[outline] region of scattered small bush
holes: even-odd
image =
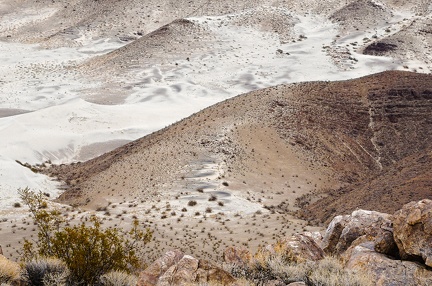
[[[216,201],[217,200],[217,196],[212,194],[209,198],[208,201]]]
[[[38,209],[44,209],[48,208],[48,204],[47,202],[43,200],[42,196],[41,195],[41,200],[38,204]]]
[[[194,200],[192,200],[188,202],[188,206],[193,206],[197,205],[197,202]]]
[[[129,274],[125,272],[119,271],[111,271],[101,276],[100,281],[101,284],[105,286],[134,286],[137,284],[138,278],[134,275]]]
[[[99,207],[95,210],[98,211],[102,211],[106,212],[108,209],[108,207],[106,206],[102,207]]]
[[[22,205],[18,202],[15,202],[13,205],[13,207],[18,208],[22,207],[20,206]]]

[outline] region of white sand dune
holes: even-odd
[[[35,164],[49,160],[56,164],[88,159],[107,151],[125,142],[136,139],[166,126],[217,102],[249,91],[280,84],[302,81],[319,80],[339,80],[353,78],[390,69],[403,69],[407,63],[397,58],[362,55],[361,48],[374,36],[381,38],[389,35],[386,31],[390,27],[395,34],[413,14],[409,11],[386,13],[387,23],[377,22],[377,26],[357,31],[343,29],[323,15],[299,14],[288,8],[263,7],[227,15],[217,16],[189,17],[189,21],[206,33],[187,35],[184,41],[172,46],[160,46],[162,52],[149,58],[133,57],[135,50],[126,58],[125,67],[121,68],[124,42],[111,38],[94,40],[84,32],[75,39],[79,46],[45,49],[35,44],[22,44],[14,42],[0,42],[0,115],[7,116],[0,118],[0,209],[8,208],[18,200],[16,190],[27,186],[57,195],[59,184],[46,177],[35,173],[15,162]],[[21,12],[19,20],[10,14],[0,20],[2,32],[52,16],[53,10],[48,9],[39,13]],[[431,64],[420,60],[408,63],[409,67],[419,69],[423,72],[430,72]],[[270,21],[264,25],[254,20],[273,16],[281,21]],[[78,66],[87,65],[89,60],[94,64],[87,67],[93,71],[82,74]],[[193,56],[186,56],[188,48],[193,52]],[[195,41],[200,44],[196,47],[188,46]]]

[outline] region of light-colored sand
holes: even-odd
[[[17,199],[12,195],[18,187],[55,190],[55,184],[15,163],[15,159],[33,164],[49,160],[55,163],[65,163],[78,159],[81,148],[96,143],[115,140],[132,140],[156,130],[219,101],[244,92],[278,84],[308,80],[330,80],[351,78],[388,69],[403,68],[403,62],[389,58],[358,55],[356,47],[362,44],[362,38],[371,38],[374,32],[382,37],[387,26],[392,25],[396,31],[403,25],[402,15],[395,15],[387,25],[374,30],[353,33],[344,37],[336,38],[338,26],[318,15],[297,15],[286,9],[276,9],[264,8],[226,16],[214,17],[190,18],[192,22],[204,28],[210,35],[204,50],[188,60],[184,57],[175,60],[176,52],[172,51],[173,60],[168,63],[163,62],[164,54],[155,55],[156,60],[160,59],[162,63],[124,70],[123,74],[103,74],[104,70],[97,70],[102,76],[82,77],[74,71],[74,66],[94,56],[104,54],[125,44],[110,40],[99,40],[78,48],[39,49],[34,45],[26,45],[15,43],[1,43],[0,83],[4,94],[1,99],[0,108],[32,110],[31,113],[0,119],[1,145],[1,173],[3,178],[0,182],[2,190],[2,205],[9,206]],[[286,39],[282,42],[278,32],[267,31],[263,26],[252,25],[250,20],[255,14],[260,15],[271,12],[278,15],[285,13],[293,27],[287,31]],[[418,62],[417,68],[422,67],[423,72],[429,72],[428,66]],[[101,148],[95,155],[105,152],[108,148]],[[109,78],[109,82],[97,82]],[[111,106],[101,106],[102,102]]]

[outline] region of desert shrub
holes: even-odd
[[[23,277],[27,284],[31,286],[66,285],[66,280],[69,275],[69,270],[64,262],[58,259],[50,258],[39,258],[39,259],[26,262],[23,267]]]
[[[134,220],[132,227],[128,232],[116,227],[102,228],[100,220],[93,215],[87,220],[87,224],[83,222],[77,225],[70,225],[65,221],[58,210],[45,208],[46,204],[42,193],[34,193],[27,188],[19,191],[22,200],[29,207],[31,215],[38,228],[37,240],[33,241],[25,240],[23,246],[23,261],[30,261],[42,257],[58,258],[66,264],[70,271],[69,279],[73,285],[94,285],[98,280],[100,276],[112,270],[129,272],[139,267],[139,260],[136,252],[151,240],[152,232],[148,229],[143,230],[139,226],[138,220]]]
[[[188,202],[188,206],[193,206],[197,205],[197,202],[194,200],[192,200]]]
[[[208,201],[216,201],[217,200],[217,196],[213,194],[209,197]]]
[[[105,274],[100,277],[100,283],[105,286],[135,286],[137,283],[138,279],[139,278],[134,275],[132,275],[122,271],[112,271]]]
[[[20,268],[18,264],[9,260],[2,255],[0,255],[0,284],[12,282],[14,280],[18,279],[20,276]]]

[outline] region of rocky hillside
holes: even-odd
[[[150,201],[157,199],[169,200],[176,197],[182,208],[193,193],[200,200],[199,187],[210,193],[220,191],[231,193],[238,192],[240,196],[260,197],[263,192],[263,199],[253,202],[281,212],[292,210],[296,202],[302,206],[304,218],[325,221],[337,214],[347,213],[359,207],[382,211],[394,211],[407,202],[424,198],[430,189],[430,179],[427,175],[431,162],[432,85],[430,75],[402,72],[386,72],[354,80],[338,82],[314,82],[274,87],[239,96],[206,109],[169,127],[87,162],[70,165],[53,166],[44,172],[65,182],[66,192],[61,196],[60,201],[94,208],[104,206],[107,200]],[[229,202],[219,210],[229,209]]]

